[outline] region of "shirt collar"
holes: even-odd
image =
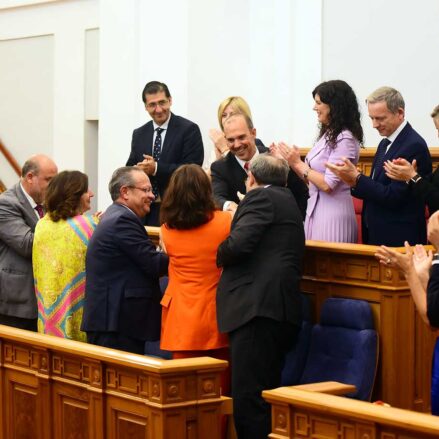
[[[29,203],[34,210],[37,205],[37,204],[31,196],[27,193],[22,184],[20,180],[20,187]]]
[[[157,128],[160,128],[166,130],[167,130],[169,122],[171,117],[171,113],[170,112],[168,119],[161,125],[156,124],[154,120],[153,123],[154,132]]]
[[[407,122],[405,119],[396,130],[389,136],[387,138],[392,144],[403,129],[404,129],[407,124]]]
[[[243,169],[245,170],[244,166],[246,162],[247,161],[242,160],[236,156],[234,156],[235,158]],[[255,157],[258,155],[259,155],[259,151],[257,147],[255,146],[256,151],[255,153],[250,160],[250,161]]]

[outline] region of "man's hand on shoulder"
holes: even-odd
[[[231,201],[229,201],[228,204],[224,210],[227,211],[232,212],[233,214],[235,213],[238,206],[235,202]]]

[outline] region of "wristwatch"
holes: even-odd
[[[415,174],[410,180],[413,184],[415,184],[422,178],[419,174]]]
[[[308,167],[303,174],[303,179],[306,180],[308,179],[309,172],[311,171],[311,168]]]

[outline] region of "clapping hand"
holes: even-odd
[[[329,169],[342,180],[347,184],[352,187],[356,186],[357,181],[357,177],[358,177],[360,173],[355,165],[346,157],[342,157],[341,162],[335,163],[330,163],[328,162],[324,165]]]
[[[416,175],[417,164],[416,163],[416,159],[413,160],[411,164],[405,158],[399,158],[392,161],[388,160],[384,162],[384,168],[387,176],[394,180],[404,181],[408,181]]]

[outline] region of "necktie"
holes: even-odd
[[[244,164],[244,168],[246,172],[248,172],[250,164],[250,162],[245,162]]]
[[[162,142],[161,133],[165,130],[161,128],[156,128],[156,137],[154,142],[153,151],[153,159],[157,162],[159,161],[161,153],[162,146]],[[151,180],[153,193],[154,193],[155,199],[158,199],[159,195],[159,191],[158,186],[156,179],[154,176]]]
[[[44,214],[43,206],[39,204],[37,204],[34,209],[36,210],[40,218],[43,218]]]
[[[392,142],[389,139],[385,138],[380,142],[375,158],[375,162],[373,170],[373,180],[377,176],[382,167],[384,162],[384,158],[387,150],[387,146]]]

